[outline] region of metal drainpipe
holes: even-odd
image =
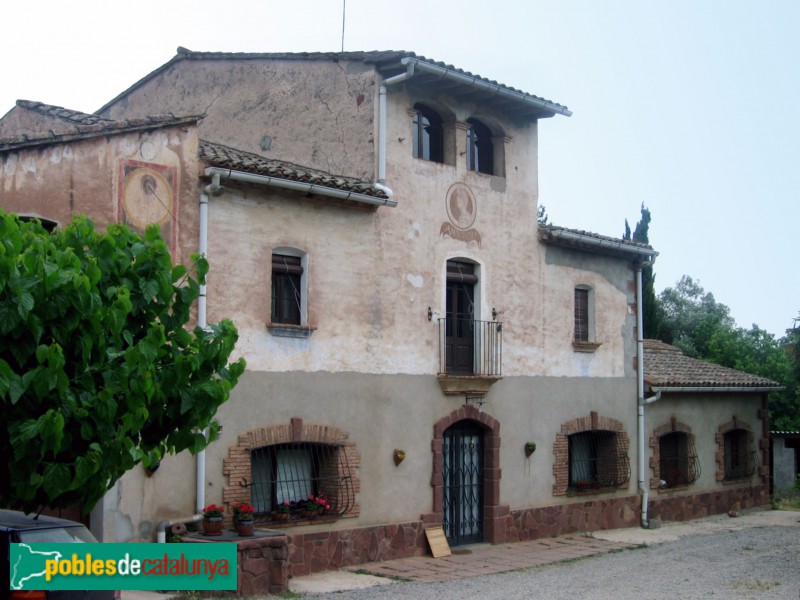
[[[661,396],[660,390],[654,397],[644,399],[644,364],[645,360],[643,344],[644,339],[643,324],[643,296],[642,273],[643,264],[638,261],[636,265],[637,323],[637,400],[638,422],[638,482],[639,490],[642,496],[641,517],[641,527],[649,528],[648,508],[649,496],[649,487],[646,483],[645,424],[645,418],[644,409],[645,405],[659,400]],[[652,259],[645,264],[652,264]]]
[[[214,175],[211,183],[200,196],[199,209],[199,229],[198,252],[202,257],[207,258],[208,246],[208,205],[209,201],[208,194],[217,194],[221,191],[219,175]],[[201,450],[196,456],[196,510],[199,514],[205,505],[205,482],[206,460],[205,450]],[[202,283],[199,287],[198,308],[198,317],[197,326],[204,329],[207,325],[207,285]],[[204,435],[209,435],[206,429]]]
[[[415,67],[416,63],[412,62],[406,65],[406,71],[398,75],[385,79],[379,87],[379,112],[378,119],[379,129],[378,136],[379,140],[378,147],[378,184],[384,185],[386,181],[386,147],[387,125],[387,109],[386,104],[387,86],[402,82],[410,78],[414,75]]]

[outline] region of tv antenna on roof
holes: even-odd
[[[346,0],[343,0],[343,6],[342,27],[342,38],[341,51],[344,52],[344,45],[345,27],[346,5]]]

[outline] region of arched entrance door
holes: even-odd
[[[483,538],[484,479],[483,468],[483,429],[477,424],[470,421],[460,421],[445,430],[443,437],[443,526],[447,539],[451,546],[482,542]]]

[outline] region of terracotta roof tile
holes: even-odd
[[[211,166],[317,185],[335,189],[354,192],[383,199],[388,198],[385,192],[374,187],[373,183],[350,177],[332,175],[328,173],[284,161],[266,158],[262,156],[204,140],[200,140],[199,156]]]
[[[644,379],[650,387],[739,387],[743,388],[760,387],[780,387],[780,384],[768,379],[686,356],[679,348],[657,340],[644,340]]]
[[[46,104],[41,102],[25,100],[17,100],[16,105],[22,108],[45,115],[58,118],[78,125],[100,125],[113,123],[114,121],[99,116],[65,108],[59,106]]]
[[[628,255],[635,254],[654,257],[659,254],[649,245],[603,235],[587,231],[567,228],[553,225],[538,225],[539,239],[544,243],[593,251],[615,255]]]
[[[111,135],[135,131],[155,129],[163,127],[198,122],[204,115],[175,116],[171,114],[165,115],[156,115],[140,118],[134,118],[123,120],[111,120],[55,106],[38,103],[30,103],[36,106],[30,109],[71,121],[75,125],[69,131],[61,132],[55,132],[51,130],[32,132],[0,139],[0,152],[4,152],[33,147],[86,139],[106,135]]]
[[[569,112],[567,107],[552,101],[497,82],[446,63],[427,58],[410,51],[378,51],[326,52],[285,52],[281,53],[215,52],[192,51],[183,47],[178,47],[176,55],[169,61],[153,71],[111,100],[97,111],[98,114],[102,113],[122,97],[158,74],[166,70],[177,62],[184,60],[315,60],[342,61],[360,61],[372,65],[385,76],[402,72],[405,68],[401,63],[402,58],[413,58],[501,88],[517,94],[550,104],[555,110]]]

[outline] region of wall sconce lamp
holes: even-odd
[[[428,321],[431,321],[433,315],[432,308],[429,306],[427,309],[427,315]]]
[[[527,442],[525,445],[525,451],[526,457],[529,457],[535,452],[536,448],[536,443],[534,442]]]
[[[406,455],[405,450],[395,449],[393,453],[393,459],[396,466],[400,466],[398,465],[405,459]]]

